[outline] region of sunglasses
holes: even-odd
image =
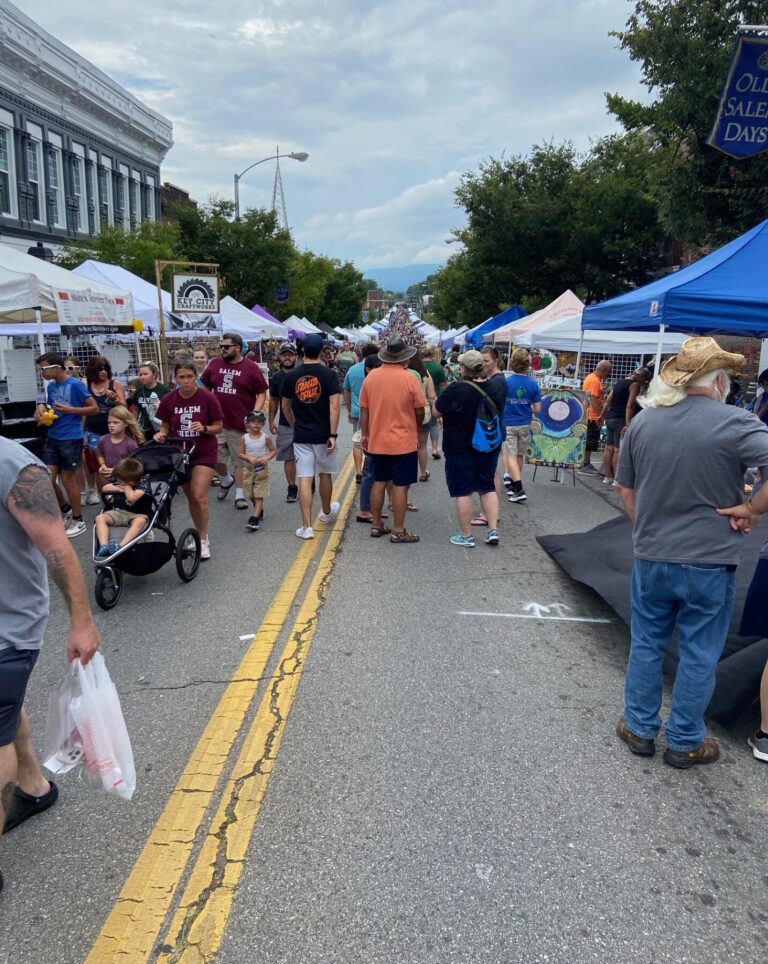
[[[68,371],[74,371],[76,370],[78,366],[65,366],[65,370]]]
[[[105,366],[101,366],[96,369],[98,371],[110,371],[109,367]]]
[[[222,344],[219,346],[221,350],[223,350],[237,347],[239,347],[233,344]]]

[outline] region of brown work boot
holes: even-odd
[[[689,751],[680,751],[667,748],[663,755],[664,762],[673,767],[684,769],[700,764],[708,764],[716,761],[720,754],[719,746],[714,737],[707,736],[697,748]]]
[[[620,739],[622,739],[633,753],[640,756],[653,756],[655,752],[655,743],[653,739],[643,738],[631,732],[628,727],[623,717],[619,719],[616,728],[616,732]]]

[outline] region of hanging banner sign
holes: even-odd
[[[768,150],[768,38],[741,34],[737,38],[732,59],[723,90],[716,118],[707,142],[711,146],[735,158],[748,158]]]
[[[274,301],[279,304],[285,304],[289,299],[289,294],[290,290],[288,284],[278,284],[275,288]]]
[[[56,306],[62,333],[66,335],[91,334],[103,334],[134,331],[133,300],[131,296],[112,296],[87,290],[66,290],[54,291]]]
[[[172,312],[177,313],[201,313],[214,315],[219,314],[219,279],[217,275],[209,274],[174,274],[172,286]]]

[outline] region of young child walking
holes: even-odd
[[[109,557],[138,536],[147,524],[152,514],[152,499],[147,489],[141,482],[144,472],[144,466],[137,459],[129,457],[121,460],[112,471],[112,480],[104,485],[102,491],[111,498],[112,506],[95,518],[96,532],[100,547],[95,557],[100,559]],[[110,537],[109,530],[114,526],[127,527],[127,531],[120,541]]]
[[[246,522],[246,530],[253,532],[257,531],[263,515],[263,499],[269,495],[269,477],[268,462],[276,456],[275,444],[271,437],[263,433],[266,417],[262,412],[251,411],[245,418],[246,433],[243,437],[238,457],[246,463],[244,474],[244,495],[252,500],[253,513]]]
[[[99,441],[96,451],[99,467],[96,478],[99,492],[103,490],[104,485],[111,475],[115,466],[122,460],[131,456],[144,441],[144,436],[135,418],[130,412],[127,407],[119,405],[110,410],[107,422],[109,434],[102,437]]]

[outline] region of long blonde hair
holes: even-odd
[[[130,436],[139,446],[145,441],[145,437],[135,418],[128,408],[122,405],[117,405],[109,410],[108,414],[108,418],[115,418],[121,421],[125,424],[126,435]]]

